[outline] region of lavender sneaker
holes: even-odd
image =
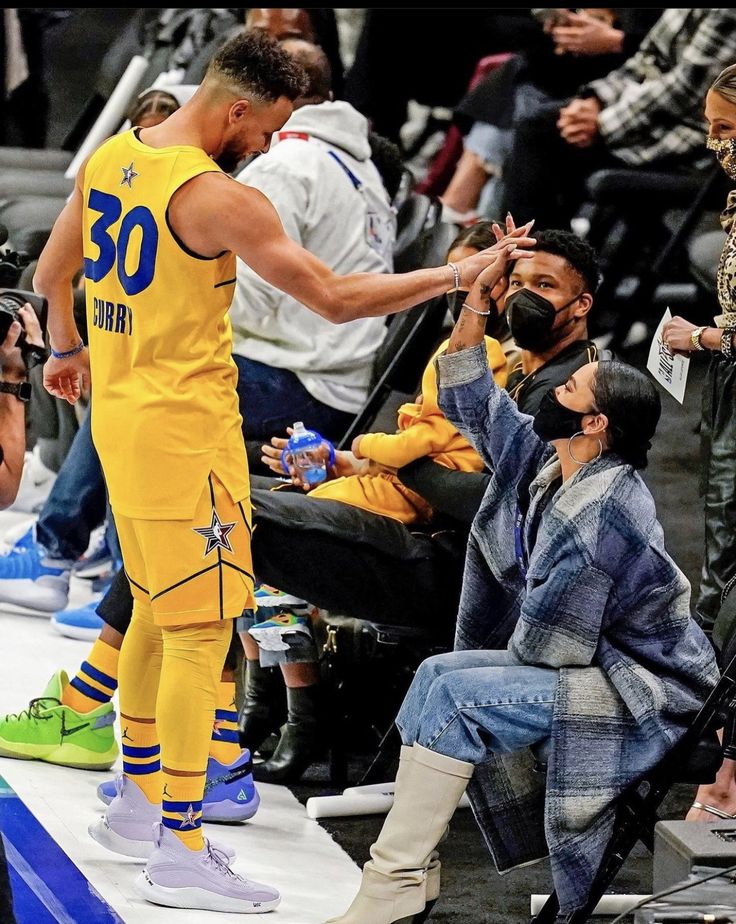
[[[272,887],[245,879],[231,870],[226,856],[207,840],[201,851],[190,851],[164,824],[153,824],[153,838],[155,848],[144,870],[135,881],[136,891],[149,902],[170,907],[214,911],[258,914],[276,909],[281,899],[280,893]]]
[[[229,766],[221,764],[212,757],[208,759],[207,778],[203,800],[202,821],[230,823],[247,821],[255,815],[259,806],[260,798],[253,781],[251,756],[248,750],[244,749],[239,757]],[[99,784],[96,794],[104,804],[109,805],[116,796],[116,780],[112,779]]]
[[[161,805],[150,803],[141,789],[134,781],[122,774],[115,778],[116,795],[109,805],[104,815],[89,826],[88,831],[91,837],[105,848],[122,855],[147,860],[155,850],[152,834],[152,826],[161,820]],[[215,849],[227,856],[231,863],[235,858],[234,851],[221,845],[215,845]]]

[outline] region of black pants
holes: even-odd
[[[707,374],[703,394],[701,438],[701,492],[704,496],[705,520],[705,538],[704,559],[696,610],[704,628],[711,628],[719,610],[723,588],[736,574],[736,364],[726,360],[719,354],[713,354]]]
[[[430,627],[451,639],[460,593],[467,535],[450,531],[433,538],[423,533],[413,533],[394,520],[335,501],[311,499],[300,491],[284,490],[272,491],[255,488],[252,493],[254,530],[252,544],[254,568],[259,580],[301,597],[333,613],[395,625]],[[132,612],[132,598],[127,580],[121,572],[96,610],[103,620],[122,633],[126,632]]]

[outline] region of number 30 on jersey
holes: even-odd
[[[153,281],[159,236],[158,227],[150,210],[144,206],[139,205],[132,208],[123,216],[115,239],[109,229],[121,218],[122,204],[119,197],[91,188],[88,203],[89,209],[100,213],[100,217],[91,225],[90,232],[91,241],[99,250],[99,256],[95,260],[85,257],[84,261],[85,277],[95,282],[101,282],[116,265],[120,283],[127,296],[134,296],[145,290]],[[140,229],[140,246],[136,271],[129,273],[127,265],[128,252],[132,237],[136,229]]]

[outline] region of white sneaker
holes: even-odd
[[[0,602],[49,613],[65,609],[68,603],[69,582],[72,562],[66,560],[49,558],[44,547],[34,541],[31,534],[24,542],[18,541],[9,553],[0,556]]]
[[[273,887],[246,879],[232,871],[225,855],[205,839],[205,847],[199,851],[191,851],[164,824],[158,823],[153,826],[154,850],[144,870],[135,881],[136,891],[150,903],[171,907],[212,911],[258,914],[273,910],[280,904],[281,894]]]
[[[37,513],[41,510],[58,475],[50,469],[41,461],[38,444],[32,452],[26,452],[24,462],[23,471],[17,496],[15,501],[9,509],[16,512],[31,513]]]

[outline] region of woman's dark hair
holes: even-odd
[[[580,277],[586,292],[594,295],[599,285],[600,271],[597,254],[591,246],[572,232],[561,230],[547,230],[537,231],[532,228],[532,235],[537,242],[533,250],[540,251],[564,258]]]
[[[477,249],[478,251],[486,249],[496,243],[496,238],[492,229],[493,222],[483,220],[462,229],[450,245],[449,250],[453,250],[457,247],[467,247]]]
[[[129,109],[127,118],[134,127],[139,121],[154,114],[161,114],[165,119],[180,108],[178,101],[171,93],[157,89],[150,89],[138,96]]]
[[[636,469],[644,469],[647,465],[647,456],[661,413],[661,402],[659,394],[651,379],[643,372],[618,360],[599,361],[596,377],[592,386],[596,408],[608,418],[609,449],[617,454]]]

